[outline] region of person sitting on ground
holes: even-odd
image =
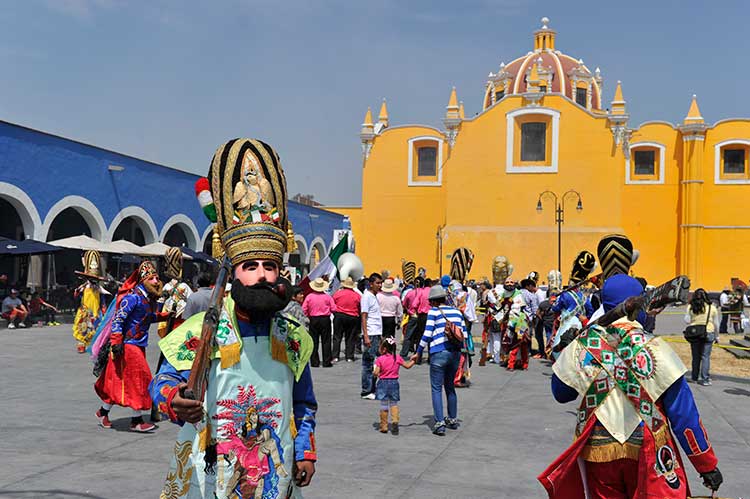
[[[18,291],[15,289],[11,289],[10,295],[5,298],[2,303],[1,313],[3,318],[9,321],[8,326],[9,329],[13,329],[17,327],[26,327],[24,321],[28,314],[28,310],[18,295]]]
[[[390,412],[391,423],[390,427],[392,435],[398,435],[400,416],[398,404],[400,400],[399,367],[409,369],[416,363],[412,360],[406,361],[400,356],[396,354],[397,341],[395,337],[387,336],[382,339],[379,348],[379,355],[376,360],[373,374],[378,378],[376,385],[376,399],[380,401],[380,419],[379,432],[388,433],[388,417]]]
[[[55,314],[60,313],[58,309],[41,298],[38,292],[33,292],[29,305],[30,314],[28,315],[32,318],[32,322],[35,319],[42,320],[49,326],[61,325],[56,321]]]

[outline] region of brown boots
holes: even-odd
[[[386,410],[380,410],[380,422],[379,431],[382,433],[387,433],[388,431],[388,411]]]
[[[400,415],[398,406],[391,406],[390,409],[390,415],[391,421],[390,430],[393,435],[399,435],[399,421]],[[388,433],[389,427],[388,422],[389,410],[380,410],[379,414],[380,418],[379,431],[382,433]]]

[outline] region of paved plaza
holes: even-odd
[[[540,361],[533,361],[528,372],[509,373],[493,365],[473,369],[473,386],[459,391],[459,415],[463,426],[441,438],[430,434],[431,414],[427,365],[402,371],[402,435],[383,435],[375,430],[378,403],[359,399],[360,364],[339,364],[330,369],[315,369],[313,373],[319,405],[317,439],[320,459],[312,485],[306,489],[306,498],[372,498],[385,496],[407,498],[546,498],[535,477],[571,442],[576,404],[558,405],[549,394],[550,368]],[[157,498],[161,489],[177,427],[164,421],[153,435],[128,433],[129,415],[125,409],[113,408],[113,430],[99,428],[93,415],[98,406],[89,358],[75,353],[69,325],[21,330],[0,330],[0,399],[3,403],[0,430],[0,498]],[[692,386],[707,429],[717,453],[725,479],[721,497],[750,497],[750,381],[716,377],[713,387]],[[706,494],[698,476],[688,463],[688,475],[695,493]],[[155,365],[157,350],[152,346],[149,351],[150,364]]]

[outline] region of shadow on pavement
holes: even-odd
[[[0,496],[21,497],[65,497],[76,498],[99,499],[108,499],[104,497],[72,491],[53,489],[48,490],[0,490]]]
[[[725,389],[724,392],[725,393],[732,395],[740,395],[750,397],[750,390],[746,390],[741,388],[728,388],[730,389]]]

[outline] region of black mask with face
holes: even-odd
[[[503,287],[506,291],[510,292],[515,290],[515,285],[504,285]]]
[[[276,283],[261,282],[251,286],[247,286],[243,284],[237,279],[232,282],[231,295],[236,305],[250,317],[250,321],[254,323],[268,320],[277,312],[283,310],[291,299],[291,283],[282,277],[278,277]]]

